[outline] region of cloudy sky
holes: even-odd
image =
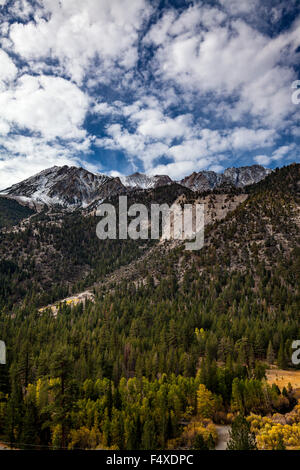
[[[292,103],[292,83],[300,78],[300,2],[296,0],[223,0],[192,1],[184,0],[0,0],[0,189],[4,188],[50,166],[63,164],[82,166],[90,170],[116,175],[140,171],[152,174],[167,174],[176,179],[202,169],[220,171],[227,167],[258,163],[271,168],[299,161],[300,130],[299,125],[300,106]]]

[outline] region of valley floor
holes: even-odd
[[[274,382],[281,390],[285,386],[287,389],[289,382],[295,390],[300,389],[300,370],[288,370],[278,369],[274,367],[266,371],[267,379],[268,382],[271,386]]]

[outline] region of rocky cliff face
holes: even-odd
[[[125,189],[119,180],[101,174],[96,175],[81,168],[64,166],[60,167],[54,166],[3,191],[2,194],[19,199],[25,203],[31,201],[52,206],[56,205],[68,208],[86,207],[97,199],[104,199],[115,191]]]
[[[173,182],[170,177],[166,175],[160,175],[150,176],[136,172],[132,175],[126,176],[120,178],[123,185],[128,188],[150,189],[170,184]]]
[[[196,173],[196,172],[180,181],[181,184],[195,191],[206,191],[214,189],[225,184],[241,188],[258,182],[264,179],[272,170],[267,169],[259,165],[252,165],[254,166],[249,166],[237,168],[227,168],[222,175],[211,171],[204,171]]]
[[[222,176],[222,182],[228,182],[237,187],[243,187],[248,185],[257,183],[265,178],[269,174],[270,174],[272,170],[263,167],[259,165],[252,165],[254,166],[249,166],[237,168],[229,168],[225,170]]]
[[[180,181],[180,184],[194,191],[208,191],[213,189],[219,185],[221,180],[221,175],[218,174],[212,171],[203,171],[198,173],[196,172],[192,173],[191,175],[186,177]]]
[[[62,167],[54,166],[5,190],[1,194],[9,198],[14,199],[26,205],[58,206],[65,209],[72,210],[98,204],[115,195],[128,193],[136,189],[147,190],[170,185],[174,183],[169,176],[165,175],[150,176],[139,173],[118,178],[111,177],[103,174],[94,174],[82,168],[64,166]],[[218,174],[212,171],[195,172],[177,183],[193,191],[204,192],[209,191],[224,185],[232,185],[236,187],[243,187],[261,181],[272,171],[257,165],[246,167],[226,169],[223,174]]]

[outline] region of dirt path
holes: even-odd
[[[12,450],[5,444],[0,442],[0,451],[5,450]]]
[[[219,437],[218,443],[215,449],[216,450],[226,450],[228,439],[229,441],[229,431],[231,427],[232,426],[226,425],[216,425],[216,427],[218,434],[218,439]]]

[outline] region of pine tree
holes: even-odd
[[[283,342],[281,342],[280,347],[278,352],[278,356],[277,360],[278,366],[279,368],[284,369],[287,367],[287,362],[285,356],[284,346]]]
[[[153,420],[149,417],[145,422],[144,427],[143,425],[142,442],[142,449],[145,450],[151,450],[156,448],[156,441],[155,428]]]
[[[229,433],[230,439],[227,444],[227,450],[257,450],[255,434],[250,431],[250,425],[247,421],[243,415],[239,414],[234,420],[232,424],[231,430]]]
[[[36,409],[33,403],[29,402],[26,405],[26,409],[22,425],[22,430],[20,439],[25,449],[32,450],[38,442],[38,432],[36,414]]]
[[[23,400],[21,387],[17,384],[13,384],[12,388],[12,392],[10,397],[7,403],[5,419],[4,427],[6,440],[13,444],[19,441],[22,427],[22,419],[24,412],[24,404]]]
[[[275,356],[272,343],[270,339],[268,346],[267,353],[267,361],[269,364],[273,364],[275,359]]]
[[[197,434],[197,436],[195,438],[193,448],[195,450],[201,450],[199,451],[205,450],[209,450],[209,448],[207,444],[206,444],[202,435],[201,434]]]

